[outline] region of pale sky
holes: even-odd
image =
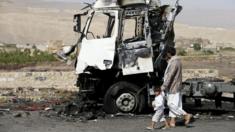
[[[180,0],[180,3],[183,5],[187,8],[195,9],[199,8],[204,9],[235,9],[235,0]],[[91,2],[95,0],[43,0],[46,1],[52,1],[69,2]],[[162,0],[162,3],[168,3],[173,1],[173,2],[176,0]]]
[[[225,10],[235,10],[235,0],[180,0],[180,4],[184,6],[185,9],[208,9]],[[54,1],[63,2],[76,2],[80,3],[85,2],[93,2],[96,0],[42,0],[45,1],[51,1],[56,2]],[[162,3],[165,4],[169,3],[173,3],[177,0],[162,0]]]
[[[194,9],[235,9],[235,0],[180,0],[180,4],[182,4],[185,8]],[[169,1],[173,1],[171,0],[164,0],[164,1],[162,0],[162,2]]]

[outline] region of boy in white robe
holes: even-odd
[[[164,124],[166,125],[162,128],[166,129],[164,128],[169,128],[169,126],[167,120],[165,119],[164,112],[165,107],[164,105],[165,101],[165,97],[164,92],[162,92],[160,88],[155,88],[154,91],[155,95],[155,99],[152,103],[155,113],[152,118],[152,120],[151,125],[147,127],[148,130],[152,130],[154,129],[156,124],[162,122],[166,123]]]

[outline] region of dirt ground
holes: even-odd
[[[134,116],[110,117],[106,117],[106,119],[102,119],[92,120],[87,122],[71,121],[67,121],[59,119],[45,117],[40,115],[39,112],[32,112],[27,116],[23,116],[17,118],[13,116],[15,114],[7,114],[5,113],[0,115],[0,132],[94,132],[92,131],[101,132],[133,132],[131,131],[140,132],[148,132],[145,128],[148,124],[151,118],[149,115]],[[216,119],[211,117],[198,119],[193,122],[190,128],[187,128],[183,126],[179,126],[175,128],[171,128],[166,130],[157,129],[153,131],[168,132],[189,132],[187,131],[194,132],[204,132],[208,131],[219,132],[234,132],[235,130],[234,123],[235,125],[235,120],[226,118],[220,118],[221,116]]]
[[[195,57],[189,57],[191,56],[182,57],[183,68],[188,69],[217,69],[219,71],[219,75],[220,77],[235,78],[235,63],[234,52],[233,55],[228,56],[213,56]]]

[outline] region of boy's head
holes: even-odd
[[[161,93],[161,88],[158,86],[157,85],[154,89],[154,92],[156,96],[160,95]]]

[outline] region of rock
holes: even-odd
[[[32,114],[31,113],[26,111],[25,113],[24,111],[25,116],[28,117]]]
[[[4,116],[4,113],[2,112],[0,112],[0,116]]]
[[[0,109],[0,111],[5,112],[10,112],[10,109]]]
[[[99,122],[98,121],[97,119],[95,119],[91,121],[95,122]]]
[[[234,119],[234,116],[232,115],[228,116],[227,117],[227,118],[232,119]]]
[[[47,111],[52,110],[52,108],[48,107],[43,110]]]
[[[133,116],[131,117],[136,116],[134,114],[130,113],[118,113],[114,115],[117,116]]]
[[[200,115],[201,114],[197,114],[192,117],[195,119],[199,119]]]
[[[14,117],[17,118],[22,117],[22,113],[17,113],[13,114]]]

